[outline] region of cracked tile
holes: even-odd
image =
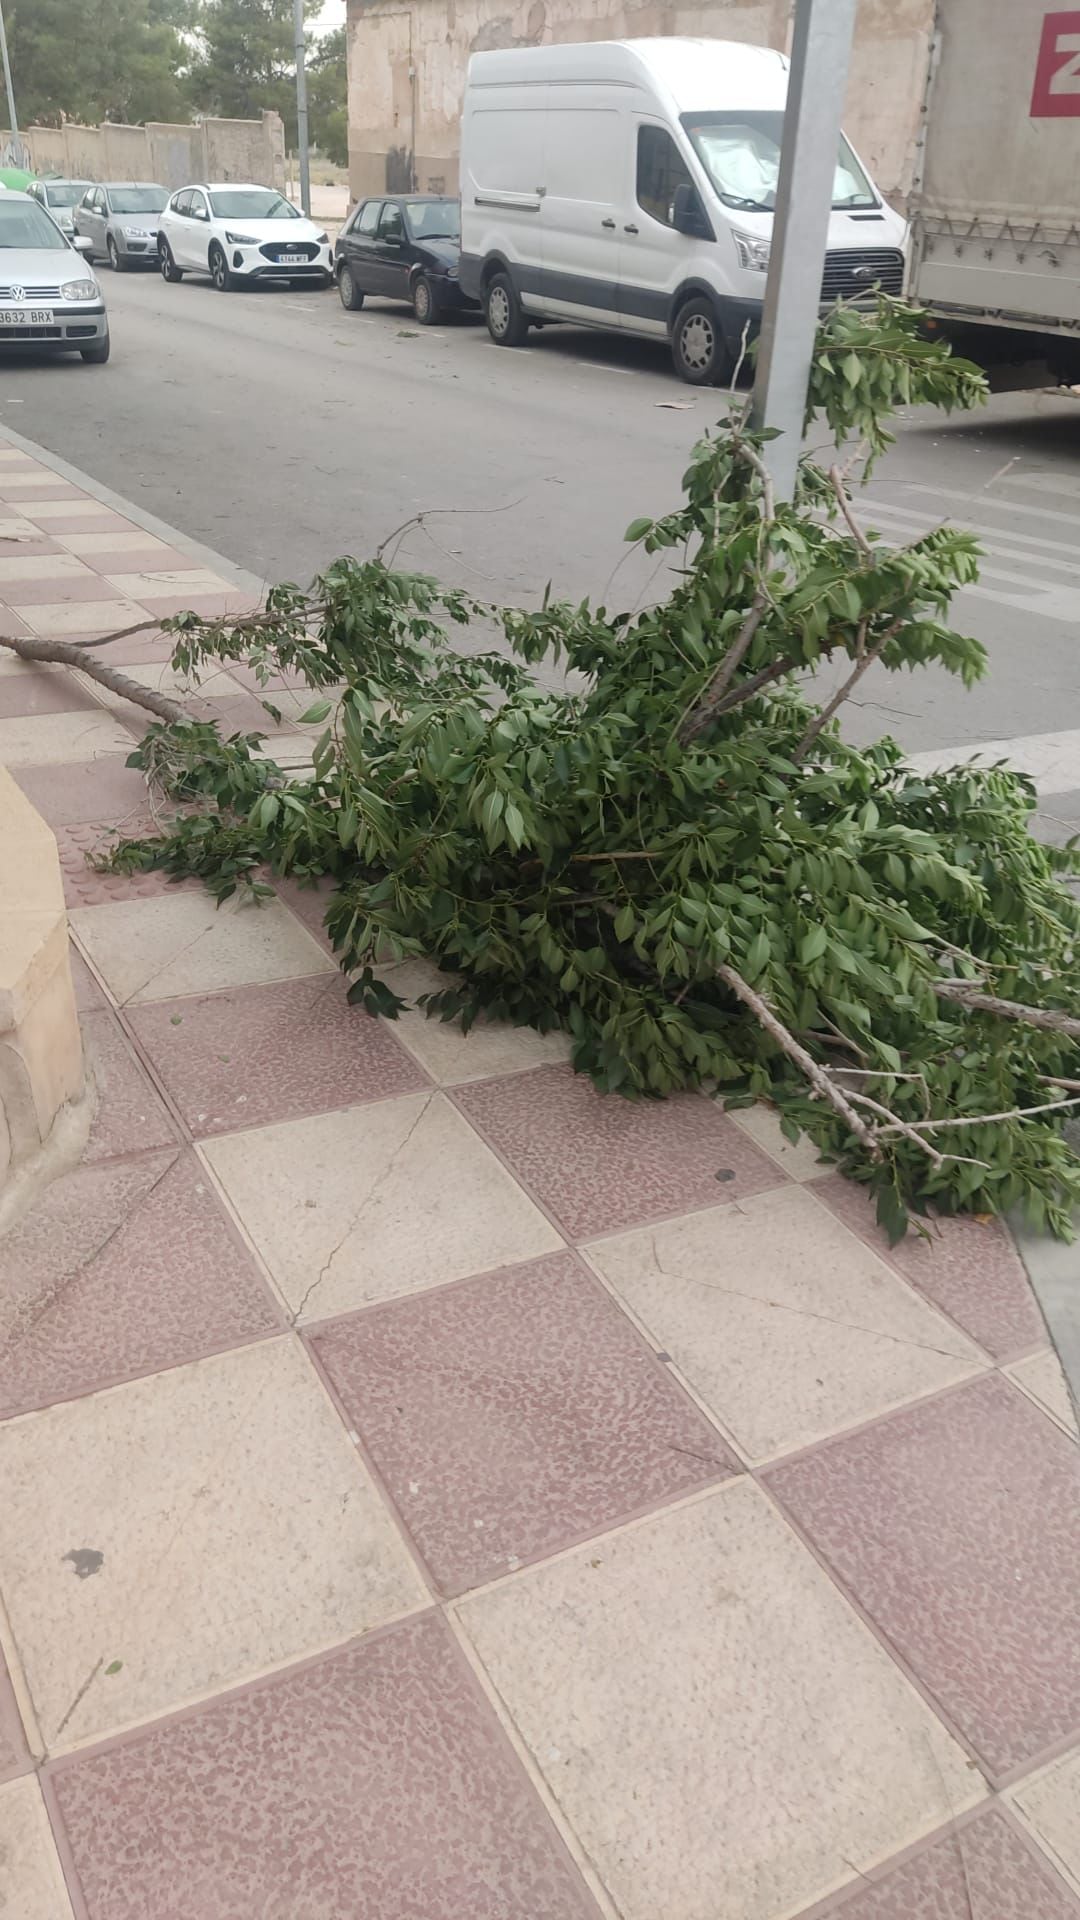
[[[119,1003],[156,1001],[237,986],[331,972],[333,966],[319,946],[277,899],[254,904],[234,897],[218,909],[210,895],[201,889],[154,898],[73,909],[69,917],[71,926]]]
[[[89,1920],[307,1920],[576,1920],[600,1920],[578,1874],[445,1626],[432,1614],[409,1622],[101,1752],[65,1762],[52,1776]]]
[[[962,1335],[909,1289],[802,1188],[791,1186],[732,1206],[716,1208],[590,1245],[587,1258],[636,1314],[751,1460],[761,1461],[795,1449],[963,1378],[985,1363]]]
[[[193,1154],[173,1151],[95,1167],[84,1166],[53,1181],[37,1205],[0,1240],[0,1418],[183,1362],[276,1330],[282,1318],[254,1262]]]
[[[0,1912],[11,1915],[13,1920],[72,1920],[72,1910],[37,1778],[26,1778],[0,1789]]]
[[[156,1715],[360,1633],[424,1603],[425,1592],[395,1528],[299,1344],[285,1335],[7,1422],[0,1430],[0,1585],[48,1748],[55,1751]]]
[[[1080,1450],[1036,1406],[1000,1375],[991,1375],[770,1471],[769,1485],[879,1627],[998,1778],[1080,1731],[1080,1644],[1076,1632],[1077,1569],[1080,1565]]]
[[[738,1470],[722,1441],[601,1287],[571,1252],[565,1253],[379,1307],[312,1332],[311,1339],[352,1425],[359,1431],[443,1594],[460,1593],[525,1561]]]
[[[339,973],[163,1003],[133,1009],[132,1025],[194,1136],[201,1137],[294,1118],[413,1091],[428,1085],[425,1075],[396,1040],[394,1026],[347,1004],[345,979]]]
[[[517,1730],[625,1920],[769,1920],[800,1911],[879,1858],[907,1845],[983,1795],[983,1784],[962,1753],[758,1488],[743,1480],[585,1546],[459,1603],[456,1610]]]
[[[711,1100],[693,1093],[651,1103],[601,1095],[587,1078],[565,1068],[547,1067],[535,1071],[461,1086],[455,1098],[521,1180],[559,1221],[569,1238],[583,1238],[782,1184],[786,1177]]]
[[[82,1159],[86,1164],[146,1149],[175,1145],[177,1134],[167,1108],[132,1050],[115,1014],[107,1006],[81,1015],[80,1021],[87,1067],[92,1078],[96,1104],[88,1143]]]
[[[1005,1360],[1046,1343],[1046,1330],[1020,1258],[1006,1226],[999,1220],[982,1221],[970,1215],[937,1218],[931,1223],[932,1237],[928,1242],[912,1231],[892,1249],[875,1221],[873,1204],[863,1188],[835,1174],[817,1189],[820,1199],[930,1300],[948,1314],[996,1360]]]
[[[538,1255],[560,1248],[559,1236],[442,1094],[409,1096],[208,1140],[202,1149],[292,1309],[312,1320]]]
[[[899,1866],[887,1867],[828,1909],[829,1920],[1080,1920],[1080,1904],[1060,1879],[1043,1864],[997,1809],[981,1814],[954,1833],[948,1834]]]

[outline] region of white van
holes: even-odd
[[[790,63],[774,50],[712,39],[669,38],[556,45],[476,54],[470,60],[462,126],[460,280],[463,291],[483,302],[492,339],[502,346],[521,345],[531,324],[562,320],[670,339],[676,371],[696,385],[729,379],[747,321],[753,331],[761,317]],[[845,139],[840,144],[822,290],[822,302],[865,295],[875,287],[902,293],[904,222],[883,200]]]

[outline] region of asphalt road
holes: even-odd
[[[432,516],[400,544],[400,561],[501,597],[530,603],[550,580],[558,591],[630,605],[660,588],[653,561],[624,555],[622,535],[631,518],[672,505],[690,445],[721,411],[719,397],[678,383],[661,346],[568,328],[547,329],[524,351],[498,351],[470,318],[420,331],[405,308],[371,301],[360,314],[345,314],[334,293],[258,291],[222,296],[198,280],[167,287],[155,276],[112,276],[105,272],[114,357],[103,370],[72,361],[0,364],[0,419],[167,521],[265,578],[303,580],[343,551],[364,555],[417,512]],[[1021,737],[1020,761],[1037,763],[1050,814],[1080,825],[1080,679],[1076,635],[1080,604],[1080,401],[1033,392],[995,397],[978,416],[947,419],[913,412],[865,494],[867,517],[895,541],[946,518],[978,529],[988,549],[982,584],[959,599],[956,617],[990,647],[992,676],[970,695],[942,675],[867,678],[849,724],[857,736],[892,731],[914,752]]]

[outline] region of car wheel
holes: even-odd
[[[676,371],[684,381],[696,385],[717,385],[730,376],[731,366],[715,307],[706,296],[697,296],[689,300],[677,314],[672,333],[672,356]]]
[[[357,311],[363,307],[365,295],[363,291],[357,286],[350,268],[346,265],[339,270],[337,282],[340,300],[344,308],[350,311]]]
[[[109,361],[110,353],[110,339],[107,334],[103,340],[92,345],[81,349],[81,356],[84,362],[92,364],[103,364]]]
[[[179,283],[182,279],[183,273],[176,263],[167,240],[162,235],[159,239],[159,266],[162,277],[167,283]]]
[[[114,237],[109,235],[107,241],[107,251],[110,266],[114,272],[122,272],[128,263],[121,257]]]
[[[422,273],[417,276],[412,289],[412,300],[414,316],[418,323],[425,326],[435,324],[440,317],[435,292],[431,282],[426,274]]]
[[[528,324],[509,275],[504,272],[494,274],[485,291],[485,313],[489,332],[493,341],[500,346],[516,347],[526,343]]]
[[[224,254],[221,248],[216,245],[211,248],[208,263],[213,284],[218,291],[226,292],[235,290],[238,284],[237,278],[229,268]]]

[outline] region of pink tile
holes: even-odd
[[[88,822],[54,827],[63,880],[66,904],[70,908],[140,898],[152,898],[177,889],[192,890],[202,885],[196,878],[175,880],[163,869],[132,873],[100,871],[88,862],[91,855],[105,855],[121,838],[156,837],[157,829],[148,812],[142,818],[128,816],[120,833],[110,824]]]
[[[937,1841],[899,1867],[885,1868],[874,1879],[828,1907],[827,1913],[836,1920],[1080,1920],[1080,1903],[1044,1860],[1037,1856],[1000,1812],[992,1810]]]
[[[375,1308],[317,1330],[310,1337],[353,1426],[361,1433],[442,1593],[454,1596],[513,1567],[738,1470],[722,1442],[597,1281],[567,1252]]]
[[[570,1238],[584,1238],[625,1228],[656,1217],[736,1199],[787,1182],[786,1177],[710,1099],[682,1094],[665,1101],[632,1101],[599,1093],[587,1078],[553,1067],[459,1087],[453,1097],[511,1169],[555,1218]]]
[[[1026,1275],[1008,1230],[999,1219],[983,1223],[971,1215],[940,1217],[929,1223],[933,1238],[928,1242],[912,1231],[891,1250],[874,1217],[874,1205],[863,1188],[840,1176],[819,1181],[814,1192],[832,1211],[997,1360],[1010,1359],[1046,1344],[1046,1331]]]
[[[165,1105],[132,1050],[116,1016],[110,1009],[82,1015],[81,1022],[85,1056],[92,1078],[97,1102],[84,1164],[176,1143],[176,1132]]]
[[[153,598],[151,605],[155,617],[166,618],[189,610],[209,618],[217,618],[228,613],[237,614],[253,610],[259,605],[251,596],[240,591],[214,594],[184,595],[182,591],[174,595]]]
[[[28,667],[26,671],[0,674],[0,718],[81,710],[98,705],[68,671],[43,666],[37,669]]]
[[[117,530],[117,516],[105,507],[99,514],[66,513],[47,516],[47,534],[75,533]],[[12,503],[11,512],[3,517],[11,517],[12,512],[34,520],[34,502],[27,492],[18,502]],[[80,496],[71,488],[70,496],[74,505],[78,506]],[[46,532],[46,524],[43,520],[42,533]],[[66,490],[62,498],[69,497]]]
[[[158,547],[124,548],[110,551],[106,550],[78,554],[87,566],[102,574],[128,573],[146,566],[155,571],[203,570],[205,563],[162,543]]]
[[[0,1784],[27,1770],[30,1764],[21,1718],[2,1653],[0,1653]]]
[[[10,637],[24,637],[31,634],[31,630],[27,623],[20,618],[0,598],[0,631]]]
[[[334,953],[325,925],[326,911],[336,890],[336,882],[324,877],[311,886],[305,886],[293,878],[285,878],[268,873],[265,877],[282,899],[297,916],[328,953]]]
[[[84,575],[60,572],[51,577],[4,583],[4,592],[8,603],[16,607],[69,602],[91,602],[95,600],[115,600],[116,593],[101,576],[89,569]]]
[[[196,1138],[311,1115],[426,1088],[430,1082],[393,1036],[388,1024],[346,1004],[346,983],[340,975],[324,975],[145,1005],[131,1009],[133,1028]]]
[[[597,1920],[596,1908],[442,1622],[430,1614],[384,1630],[317,1663],[279,1676],[98,1752],[73,1756],[50,1773],[89,1920],[325,1920]]]
[[[1077,1597],[1080,1562],[1080,1452],[1067,1435],[1000,1375],[990,1375],[938,1398],[928,1400],[768,1473],[767,1483],[998,1779],[1080,1730],[1080,1636],[1077,1632]]]
[[[278,1329],[282,1319],[255,1265],[193,1153],[172,1151],[76,1170],[54,1182],[35,1208],[0,1242],[0,1315],[5,1333],[0,1343],[0,1418],[89,1392],[108,1384],[175,1365]]]
[[[30,511],[36,501],[66,498],[78,501],[85,497],[77,487],[59,476],[52,477],[44,484],[36,484],[40,479],[40,469],[29,475],[21,475],[14,470],[0,475],[0,500],[15,503],[20,512]]]
[[[159,627],[155,625],[146,629],[114,642],[110,645],[107,656],[110,662],[118,666],[170,662],[178,637],[174,634],[163,633]]]

